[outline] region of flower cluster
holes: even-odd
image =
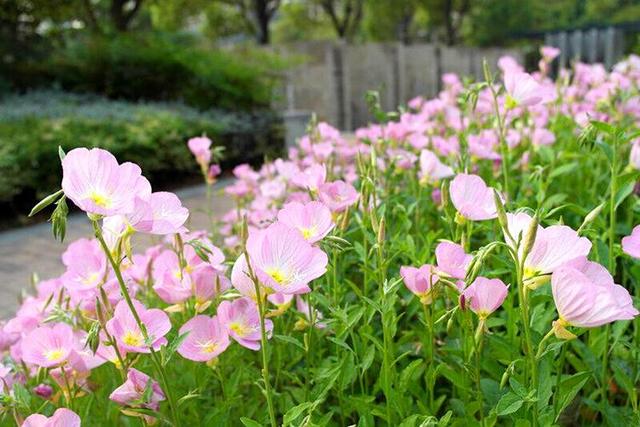
[[[499,60],[500,79],[469,85],[453,74],[443,75],[443,89],[434,99],[413,98],[401,112],[346,136],[325,122],[311,124],[310,131],[286,156],[255,169],[247,164],[238,165],[222,191],[236,206],[215,220],[211,208],[219,153],[206,136],[187,141],[206,182],[211,230],[190,230],[189,212],[174,193],[154,192],[137,164],[121,163],[106,150],[77,148],[62,156],[62,189],[35,208],[69,199],[93,224],[94,236],[70,242],[62,257],[63,275],[35,283],[35,293],[24,298],[14,317],[0,323],[2,413],[24,426],[77,426],[83,413],[102,414],[106,424],[121,425],[126,415],[149,425],[158,421],[178,425],[195,418],[202,424],[234,423],[293,422],[305,412],[310,425],[322,417],[341,425],[358,423],[400,425],[451,413],[483,426],[490,404],[493,417],[518,416],[522,425],[553,425],[580,390],[576,388],[568,401],[555,397],[572,384],[586,385],[586,369],[602,372],[597,385],[604,402],[622,402],[623,398],[610,399],[609,354],[616,356],[615,381],[637,366],[638,352],[621,323],[613,342],[608,324],[638,317],[629,286],[640,256],[640,224],[633,228],[634,181],[640,168],[640,142],[626,124],[640,122],[640,58],[631,57],[608,72],[600,65],[576,64],[573,70],[560,70],[557,82],[549,76],[558,50],[543,47],[538,72],[528,73],[508,56]],[[153,245],[142,249],[137,238],[142,234],[152,235]],[[565,383],[565,358],[578,373]],[[567,349],[567,340],[589,340],[591,354],[584,344]],[[52,220],[59,231],[65,211],[56,209]],[[629,405],[638,404],[634,392],[626,389]],[[630,214],[624,224],[616,213],[623,208]],[[587,410],[596,407],[593,391],[587,401]],[[600,147],[605,154],[601,159],[589,147]],[[619,340],[627,340],[627,348],[614,347]]]

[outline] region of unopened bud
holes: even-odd
[[[523,246],[523,250],[522,254],[524,260],[530,252],[535,242],[536,237],[539,223],[539,220],[537,214],[532,219],[526,232],[524,236]]]
[[[508,232],[508,222],[503,202],[498,192],[494,188],[493,193],[494,197],[494,201],[496,208],[498,221],[503,231]]]
[[[379,246],[383,246],[385,239],[385,217],[383,216],[379,224],[377,235],[377,242]]]
[[[48,399],[52,396],[53,392],[53,388],[50,385],[41,383],[34,387],[33,390],[34,394],[35,394],[44,399]]]
[[[579,233],[589,224],[595,220],[602,211],[605,205],[605,203],[601,203],[589,212],[585,217],[582,223],[578,229],[577,232]]]

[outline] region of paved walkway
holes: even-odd
[[[92,233],[90,224],[85,214],[77,213],[69,216],[65,240],[62,244],[53,239],[49,222],[0,233],[0,318],[5,318],[15,312],[19,295],[24,290],[28,290],[32,274],[36,272],[41,279],[45,279],[58,276],[64,272],[61,256],[69,242],[82,237],[91,237]],[[205,185],[180,190],[176,192],[184,204],[191,212],[188,227],[192,229],[197,229],[205,227],[207,223]],[[225,212],[233,206],[232,200],[224,195],[221,190],[224,184],[218,183],[214,192],[213,212],[217,215]],[[134,242],[139,251],[152,240],[146,238]]]

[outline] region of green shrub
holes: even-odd
[[[278,79],[278,70],[284,67],[284,62],[269,54],[255,50],[232,54],[219,49],[206,49],[196,45],[195,41],[185,37],[179,38],[153,34],[127,34],[107,37],[97,36],[85,37],[69,40],[43,60],[34,59],[15,62],[5,66],[0,72],[15,90],[27,90],[31,88],[56,86],[68,91],[98,93],[113,99],[167,101],[180,101],[199,109],[220,108],[235,111],[269,107]]]
[[[178,184],[195,177],[198,170],[186,144],[188,137],[207,134],[216,143],[226,147],[223,168],[245,161],[258,163],[266,156],[274,157],[282,146],[282,131],[279,118],[272,112],[250,113],[225,113],[213,110],[202,112],[178,104],[158,103],[136,104],[90,96],[74,95],[56,92],[36,92],[23,96],[6,97],[0,104],[0,205],[5,212],[24,213],[35,200],[60,186],[61,174],[56,147],[61,146],[65,151],[81,146],[106,148],[117,156],[120,161],[132,161],[140,164],[148,178],[159,188]]]

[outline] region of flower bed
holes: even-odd
[[[509,58],[500,59],[500,79],[465,85],[454,75],[443,76],[445,88],[436,99],[415,98],[401,114],[376,112],[381,121],[346,138],[326,123],[315,124],[288,157],[264,164],[258,172],[245,164],[234,169],[236,180],[225,189],[238,205],[208,230],[188,230],[188,212],[172,193],[154,192],[136,164],[118,162],[107,150],[78,148],[62,154],[63,188],[34,208],[36,212],[56,203],[52,216],[54,236],[63,238],[67,200],[86,212],[96,236],[72,242],[61,259],[67,269],[63,276],[40,282],[1,331],[4,418],[29,425],[68,425],[125,425],[156,422],[172,425],[424,425],[635,425],[639,422],[637,384],[640,367],[638,307],[640,240],[636,187],[640,152],[637,127],[640,60],[633,56],[608,73],[602,66],[578,64],[553,82],[545,74],[557,52],[544,48],[540,71],[529,75]],[[209,187],[219,173],[209,138],[193,138],[188,144]],[[159,244],[141,252],[131,242],[140,233],[164,236]]]

